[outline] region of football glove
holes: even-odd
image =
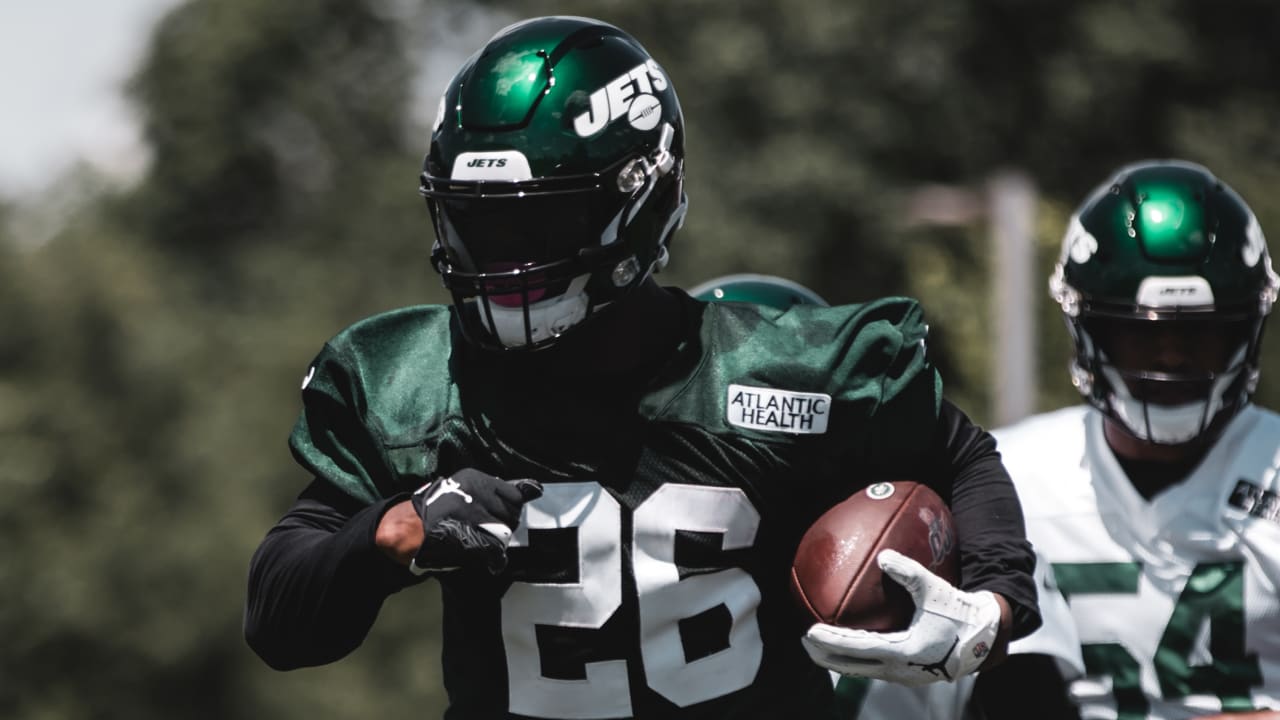
[[[418,575],[484,565],[494,575],[506,567],[508,544],[525,503],[542,495],[542,484],[530,479],[504,480],[468,467],[448,477],[442,477],[418,489],[411,497],[411,502],[421,519],[424,531],[424,541],[410,564],[410,571]]]
[[[820,623],[813,625],[803,639],[804,646],[816,664],[843,674],[878,679],[909,686],[919,686],[942,680],[953,681],[978,669],[990,653],[1000,625],[1001,611],[995,596],[988,591],[970,592],[961,591],[917,562],[893,550],[882,550],[877,557],[878,564],[889,577],[903,586],[912,595],[916,609],[910,625],[902,631],[880,633],[839,627]]]

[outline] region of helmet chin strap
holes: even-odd
[[[529,332],[526,336],[525,311],[523,307],[503,307],[489,302],[492,323],[488,323],[482,310],[481,319],[505,347],[521,347],[560,335],[587,317],[589,299],[584,290],[590,275],[580,275],[572,280],[566,292],[548,299],[528,304]],[[487,302],[478,298],[477,302]]]
[[[1134,397],[1118,372],[1108,363],[1101,364],[1101,370],[1109,385],[1108,402],[1115,416],[1131,434],[1142,440],[1158,444],[1175,445],[1192,441],[1206,430],[1225,406],[1225,393],[1244,369],[1244,354],[1247,349],[1243,346],[1228,365],[1233,369],[1216,377],[1206,399],[1177,405],[1161,405],[1147,402]]]

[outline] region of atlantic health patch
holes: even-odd
[[[831,406],[831,396],[823,393],[809,393],[732,384],[727,390],[726,413],[727,421],[732,425],[756,430],[800,434],[821,434],[826,432]]]

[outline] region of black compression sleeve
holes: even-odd
[[[362,643],[387,596],[418,580],[376,548],[373,536],[386,509],[407,497],[394,497],[364,508],[326,482],[316,480],[304,491],[283,518],[268,533],[251,559],[244,622],[245,641],[272,669],[285,670],[328,663],[347,655]]]
[[[931,454],[935,464],[929,471],[930,485],[948,500],[960,539],[962,587],[967,590],[986,590],[1000,594],[1009,602],[1012,612],[1012,638],[1017,639],[1031,633],[1041,623],[1033,574],[1035,562],[1033,550],[1026,536],[1024,521],[1016,491],[996,449],[995,438],[971,421],[957,406],[943,399]]]
[[[973,714],[986,720],[1020,720],[1032,716],[1039,720],[1080,720],[1079,711],[1069,698],[1066,682],[1055,658],[1040,654],[1010,655],[1002,664],[978,673],[969,707],[980,710]]]

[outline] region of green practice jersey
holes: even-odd
[[[470,466],[503,478],[531,477],[545,483],[544,495],[526,505],[501,575],[461,570],[441,575],[444,601],[444,679],[452,705],[446,717],[625,718],[825,717],[832,711],[828,673],[812,664],[799,642],[807,624],[788,592],[791,556],[802,532],[823,510],[877,478],[908,477],[923,465],[939,410],[941,384],[925,353],[926,326],[916,302],[902,298],[841,307],[796,306],[784,311],[749,304],[709,304],[683,298],[687,331],[665,364],[624,379],[610,373],[562,375],[525,360],[476,352],[460,337],[448,306],[414,306],[353,325],[325,346],[306,377],[303,412],[290,439],[294,455],[307,470],[369,504]]]

